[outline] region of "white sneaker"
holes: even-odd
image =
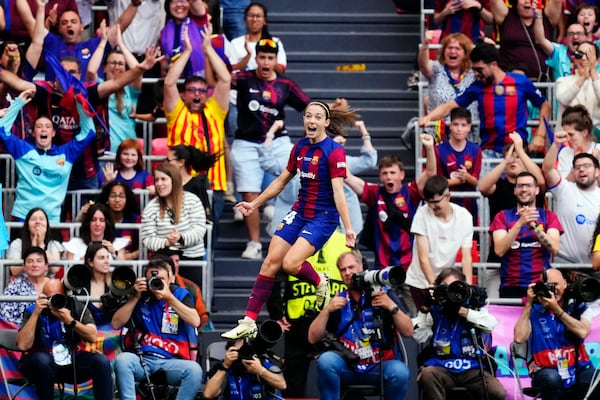
[[[255,321],[250,318],[246,316],[242,319],[238,321],[238,325],[234,328],[221,334],[221,337],[230,340],[234,340],[247,337],[253,340],[257,335],[258,331],[257,326]]]
[[[248,241],[246,248],[242,254],[241,256],[242,258],[251,259],[262,259],[262,247],[261,243],[252,241]]]
[[[240,210],[235,206],[233,206],[233,211],[234,221],[237,222],[242,222],[244,219],[244,217]]]
[[[319,284],[317,285],[315,294],[316,296],[316,305],[317,309],[322,310],[326,307],[330,300],[330,295],[329,276],[325,273],[320,273],[319,275],[321,280]]]
[[[267,204],[263,209],[263,217],[267,222],[271,222],[273,218],[274,214],[274,206],[270,204]]]

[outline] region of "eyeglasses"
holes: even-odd
[[[593,163],[584,163],[582,164],[574,165],[573,168],[574,170],[587,169],[595,167]]]
[[[257,44],[257,46],[264,47],[270,47],[274,49],[277,49],[277,44],[274,40],[270,39],[261,39]]]
[[[425,200],[425,202],[429,205],[435,205],[440,203],[450,194],[449,191],[447,191],[443,194],[442,194],[440,198],[436,200],[428,199]]]
[[[586,34],[586,32],[584,31],[579,31],[577,32],[568,32],[567,35],[568,37],[581,36],[585,36]]]
[[[173,209],[171,208],[167,208],[167,214],[169,218],[170,223],[173,225],[175,225],[175,214]]]
[[[164,161],[169,162],[174,161],[178,161],[181,159],[177,158],[175,158],[169,159],[171,158],[166,158],[166,160]]]
[[[125,66],[125,62],[119,61],[109,61],[105,64],[113,66],[118,66],[122,67]]]
[[[186,91],[193,94],[204,94],[208,92],[208,89],[206,88],[200,88],[188,87],[190,88],[186,88]]]
[[[126,199],[126,195],[125,194],[121,194],[111,193],[109,196],[110,199]]]
[[[263,19],[264,17],[264,15],[260,14],[248,14],[247,13],[246,18],[253,19]]]
[[[535,184],[533,183],[518,183],[515,185],[516,189],[529,188],[534,188],[535,186]]]

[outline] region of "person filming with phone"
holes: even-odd
[[[539,388],[543,400],[559,400],[567,391],[577,399],[590,398],[599,398],[600,390],[596,387],[589,397],[585,397],[593,377],[594,370],[584,344],[585,338],[589,335],[591,328],[592,312],[584,302],[591,300],[584,289],[592,289],[596,298],[599,291],[600,283],[591,277],[569,285],[558,269],[551,268],[544,271],[541,280],[528,286],[526,301],[522,312],[514,328],[514,342],[519,343],[527,342],[531,359],[527,362],[533,386]]]

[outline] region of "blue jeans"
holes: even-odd
[[[178,385],[179,389],[176,400],[194,400],[201,386],[203,372],[199,364],[191,360],[173,359],[162,359],[162,358],[144,355],[144,359],[146,363],[146,372],[150,375],[160,369],[165,370],[167,383],[171,385]],[[141,365],[139,356],[128,352],[124,352],[117,356],[115,363],[115,373],[117,381],[117,386],[122,400],[135,400],[136,396],[134,382],[141,381],[145,378],[145,373]]]
[[[54,383],[73,383],[74,376],[72,366],[67,366],[61,367],[55,364],[52,356],[49,352],[36,351],[22,357],[19,365],[19,369],[27,379],[35,385],[37,395],[40,400],[49,400],[53,399]],[[113,396],[111,369],[110,363],[107,357],[103,354],[84,352],[78,352],[75,356],[76,375],[78,383],[85,382],[91,378],[93,381],[93,389],[94,399],[105,400],[112,400]]]
[[[349,368],[344,359],[336,352],[329,351],[320,355],[317,361],[317,377],[321,400],[340,400],[340,390],[342,386],[352,384],[362,384],[379,386],[380,378],[380,369],[379,365],[373,368],[367,373],[359,373]],[[387,400],[400,400],[404,399],[407,391],[409,379],[409,370],[403,362],[399,360],[388,360],[383,363],[384,383],[384,398]]]
[[[541,392],[541,398],[544,400],[560,400],[566,389],[562,388],[562,381],[556,368],[544,368],[532,375],[532,386],[540,388]],[[574,386],[575,393],[569,393],[570,398],[582,399],[586,393],[591,381],[595,369],[591,368],[581,368],[577,371],[576,378],[576,382]],[[600,394],[599,386],[594,390],[593,394],[589,397],[590,399],[597,398]]]

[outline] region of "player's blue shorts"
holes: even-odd
[[[314,246],[316,250],[321,249],[336,229],[338,225],[339,218],[332,219],[331,215],[325,214],[317,214],[313,219],[308,219],[300,215],[297,211],[291,210],[283,219],[276,228],[274,234],[282,238],[292,246],[298,237],[303,237]]]

